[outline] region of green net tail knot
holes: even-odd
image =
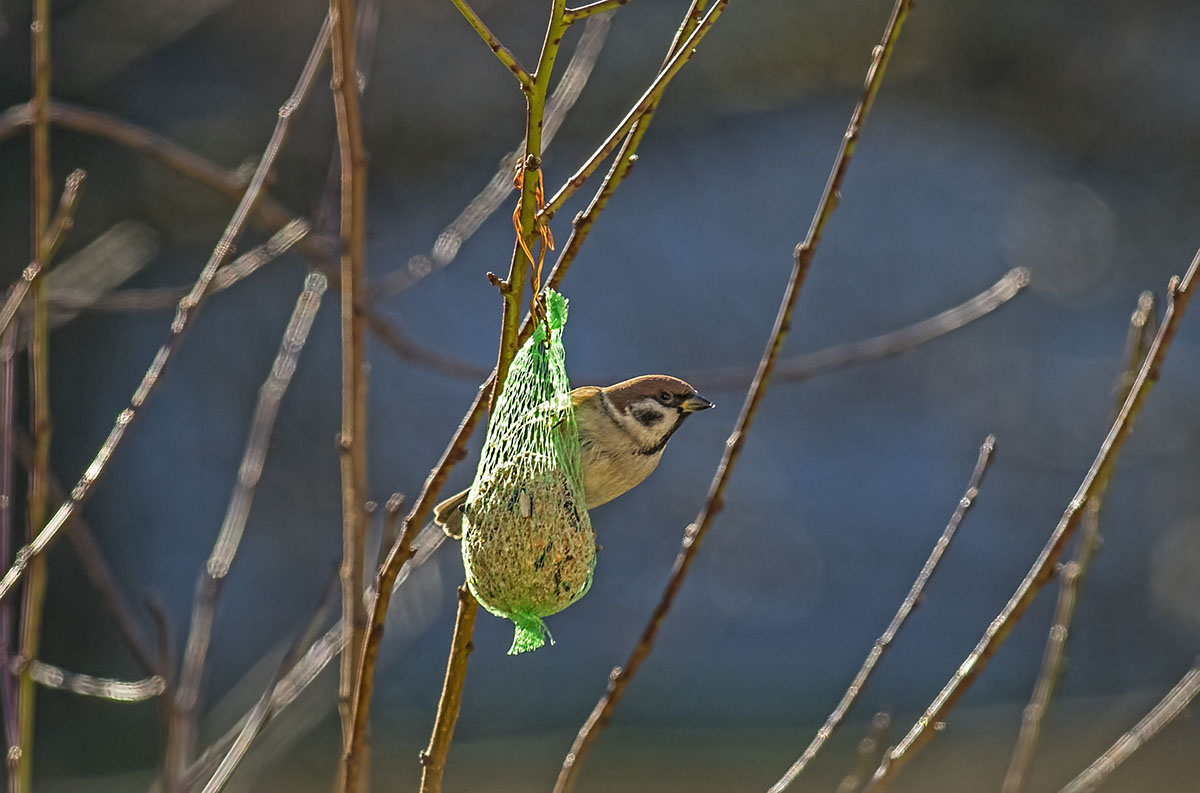
[[[538,616],[521,614],[514,614],[509,616],[514,624],[514,637],[512,645],[508,651],[508,655],[517,655],[521,653],[538,649],[545,645],[547,640],[553,645],[554,641],[552,636],[542,620]]]

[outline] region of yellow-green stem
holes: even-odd
[[[32,173],[33,220],[31,232],[32,259],[45,269],[51,206],[51,191],[49,136],[50,52],[49,31],[49,0],[35,0],[31,27],[33,92]],[[30,476],[28,507],[30,539],[37,534],[46,518],[49,468],[50,432],[47,305],[44,281],[40,274],[32,281],[33,321],[30,349],[31,422],[35,444],[34,464]],[[15,791],[32,791],[34,717],[36,690],[27,663],[18,683],[18,748],[12,782]],[[38,656],[46,579],[45,560],[39,557],[31,562],[22,611],[19,653],[26,662]]]

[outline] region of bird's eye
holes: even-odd
[[[660,392],[658,396],[658,400],[665,405],[669,403],[672,399],[672,394],[668,391],[665,390]]]

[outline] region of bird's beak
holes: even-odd
[[[679,406],[680,410],[686,413],[697,412],[714,407],[714,404],[700,395],[696,394],[683,401]]]

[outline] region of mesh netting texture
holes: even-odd
[[[509,655],[541,648],[549,634],[541,618],[559,612],[583,596],[590,586],[595,562],[595,538],[584,500],[579,437],[571,401],[561,334],[567,315],[567,300],[552,290],[546,290],[547,318],[516,354],[489,425],[481,459],[464,508],[462,552],[469,590],[490,613],[512,620],[516,629]]]

